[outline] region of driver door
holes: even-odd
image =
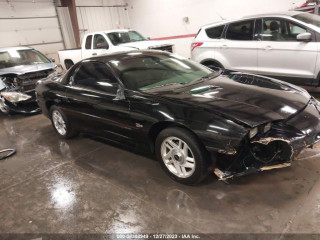
[[[66,91],[69,103],[69,109],[72,113],[73,122],[77,121],[85,130],[108,138],[120,142],[132,142],[133,135],[131,130],[133,129],[130,116],[129,101],[126,99],[119,99],[117,94],[120,84],[118,81],[113,75],[108,67],[105,63],[94,61],[85,61],[79,68],[73,77],[71,85],[68,87]]]

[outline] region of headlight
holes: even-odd
[[[271,128],[271,123],[269,123],[265,125],[264,128],[264,133],[268,132]]]
[[[250,139],[254,137],[258,132],[258,128],[257,127],[252,129],[249,131],[249,137]]]
[[[1,95],[8,101],[13,103],[27,100],[31,98],[32,97],[28,95],[23,93],[17,92],[1,92]]]

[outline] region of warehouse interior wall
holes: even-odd
[[[159,38],[196,34],[201,26],[218,21],[222,19],[234,19],[249,15],[258,14],[269,12],[282,11],[286,11],[302,4],[306,0],[228,0],[163,0],[126,0],[128,6],[131,28],[136,30],[146,37]],[[175,44],[176,52],[186,57],[190,57],[190,45],[194,37],[188,37],[172,39],[170,41]]]
[[[0,47],[22,46],[23,45],[32,47],[40,51],[50,58],[58,59],[57,51],[64,48],[63,40],[56,11],[55,6],[52,0],[43,0],[39,1],[23,0],[12,1],[6,0],[0,0],[0,30],[1,34]]]
[[[130,27],[128,14],[126,4],[124,0],[76,0],[77,16],[79,25],[80,35],[81,40],[84,35],[91,32],[107,30],[123,28],[127,28]]]

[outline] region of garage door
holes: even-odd
[[[57,15],[53,1],[47,0],[38,1],[22,0],[13,2],[9,1],[0,0],[0,30],[1,34],[0,47],[20,46],[21,45],[33,47],[43,53],[47,56],[57,58],[57,51],[64,48],[64,46],[58,20]]]

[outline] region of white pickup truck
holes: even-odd
[[[90,33],[85,35],[83,39],[81,48],[74,49],[70,49],[58,51],[61,66],[65,69],[69,69],[73,65],[83,59],[103,54],[118,52],[123,51],[134,50],[138,49],[141,50],[146,49],[161,50],[166,51],[173,52],[173,44],[167,41],[162,40],[160,41],[146,39],[142,35],[135,31],[126,29],[116,30],[112,30]]]

